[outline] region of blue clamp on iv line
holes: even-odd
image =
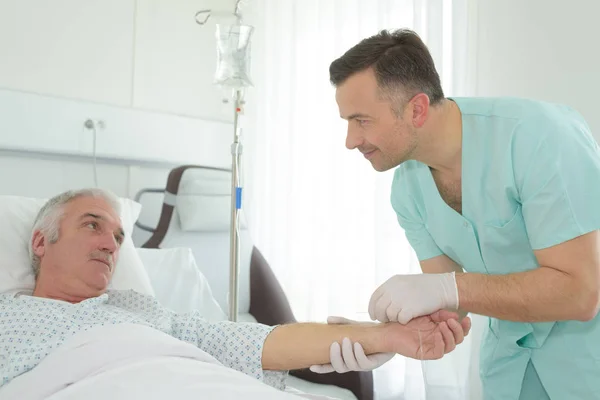
[[[241,209],[242,201],[242,188],[240,187],[236,187],[236,209]]]

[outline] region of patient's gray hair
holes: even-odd
[[[54,243],[58,241],[60,223],[64,214],[65,206],[71,201],[80,197],[96,197],[104,199],[115,211],[119,216],[121,209],[118,197],[108,190],[93,188],[86,188],[74,191],[67,191],[56,196],[48,200],[40,210],[37,215],[32,229],[29,246],[29,254],[32,267],[37,278],[40,268],[40,259],[33,251],[33,233],[38,230],[42,232],[46,240],[50,243]]]

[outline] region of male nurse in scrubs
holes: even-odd
[[[423,274],[393,276],[373,293],[368,309],[373,320],[405,322],[441,309],[457,309],[490,317],[482,342],[480,372],[485,399],[566,400],[600,399],[600,233],[600,151],[583,117],[566,106],[515,98],[445,98],[430,52],[414,32],[403,30],[381,33],[360,42],[329,66],[341,117],[348,121],[346,147],[359,150],[378,172],[395,168],[391,201],[400,224],[419,259]]]

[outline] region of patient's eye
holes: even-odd
[[[92,222],[88,222],[86,226],[91,228],[92,229],[97,230],[99,228],[99,224],[97,222],[93,221]]]

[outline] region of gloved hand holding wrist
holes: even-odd
[[[330,364],[313,365],[309,368],[314,372],[319,373],[358,371],[368,371],[379,367],[393,358],[394,354],[398,354],[417,359],[439,359],[445,354],[454,350],[456,346],[463,342],[465,336],[469,334],[471,323],[470,319],[466,317],[458,323],[458,314],[444,310],[440,310],[432,314],[415,318],[405,325],[397,323],[382,324],[367,322],[362,323],[339,317],[330,317],[327,321],[331,324],[351,324],[374,325],[366,328],[376,336],[362,334],[362,340],[373,351],[373,339],[376,340],[378,351],[367,356],[361,344],[355,339],[360,336],[354,336],[355,343],[346,337],[341,340],[341,345],[335,340],[330,347]]]
[[[330,350],[330,364],[315,365],[311,366],[310,370],[316,373],[324,374],[333,372],[344,373],[351,371],[369,371],[379,367],[389,361],[394,357],[395,353],[380,353],[372,354],[367,356],[363,348],[359,342],[353,343],[349,338],[344,338],[341,344],[337,342],[332,343]],[[361,322],[340,317],[332,316],[327,319],[328,324],[357,324]]]
[[[432,313],[444,309],[457,310],[459,306],[458,291],[454,272],[448,273],[403,275],[397,275],[390,278],[373,293],[369,305],[369,314],[371,319],[383,322],[391,322],[395,321],[405,324],[414,318]]]

